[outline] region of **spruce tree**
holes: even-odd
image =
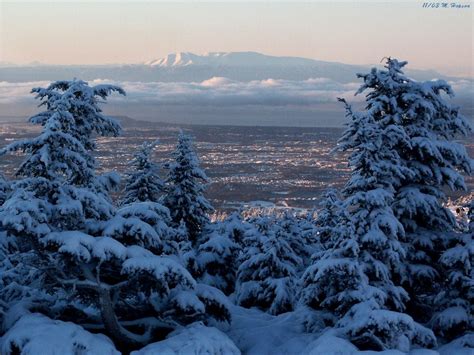
[[[165,184],[158,175],[159,171],[158,165],[152,161],[151,155],[158,142],[144,142],[130,163],[132,169],[126,173],[126,182],[123,190],[119,208],[114,219],[105,225],[102,234],[123,240],[129,239],[127,243],[131,243],[133,239],[137,244],[150,250],[158,255],[162,253],[173,254],[178,252],[175,238],[176,232],[170,227],[171,221],[169,210],[160,203]]]
[[[257,228],[248,231],[244,239],[245,247],[240,260],[237,276],[236,299],[237,303],[245,307],[256,307],[275,315],[294,310],[295,300],[297,266],[303,261],[295,253],[286,239],[284,231],[275,222],[275,218],[264,216],[257,217],[254,223]]]
[[[152,202],[138,202],[128,204],[117,209],[114,217],[99,226],[93,233],[98,234],[116,239],[126,245],[137,245],[147,249],[157,255],[164,253],[168,254],[176,252],[172,240],[175,233],[171,227],[169,226],[171,222],[168,209],[160,204]]]
[[[2,205],[7,198],[9,193],[10,193],[10,184],[0,172],[0,206]]]
[[[192,138],[183,132],[178,135],[178,141],[175,152],[173,153],[175,161],[169,167],[169,171],[166,183],[167,191],[163,201],[165,206],[169,208],[172,220],[177,227],[183,221],[186,227],[188,234],[188,238],[192,245],[196,245],[203,229],[209,222],[209,214],[213,209],[210,203],[204,196],[205,185],[209,180],[206,174],[199,166],[199,160],[193,146]]]
[[[406,253],[400,241],[404,238],[404,228],[393,213],[392,206],[395,188],[400,181],[411,175],[411,170],[402,164],[397,148],[409,146],[409,140],[404,130],[394,125],[380,126],[378,113],[369,109],[362,113],[356,113],[346,104],[347,115],[353,120],[339,142],[339,149],[351,152],[348,163],[352,169],[352,174],[343,191],[344,203],[353,223],[359,250],[357,258],[368,281],[368,293],[360,304],[355,304],[342,321],[353,341],[372,347],[386,348],[399,347],[405,350],[413,343],[422,343],[419,345],[433,345],[435,341],[433,337],[407,315],[398,313],[405,310],[408,294],[401,286],[397,285],[399,266],[403,261]],[[387,330],[385,322],[397,327],[398,331]],[[367,97],[368,107],[372,104],[372,97]],[[421,331],[426,334],[420,338]]]
[[[339,319],[336,325],[344,331],[355,344],[362,348],[377,350],[396,348],[407,351],[412,343],[433,346],[436,341],[432,333],[413,321],[411,317],[403,313],[408,296],[407,292],[397,283],[399,267],[405,256],[405,251],[400,241],[404,236],[404,229],[392,211],[395,188],[411,171],[402,164],[396,148],[410,145],[408,138],[404,131],[395,125],[380,126],[376,111],[353,112],[351,107],[343,99],[347,114],[351,121],[339,142],[339,150],[350,151],[349,162],[352,173],[343,190],[344,210],[336,235],[331,237],[328,249],[324,250],[303,277],[303,284],[313,290],[320,288],[315,297],[303,292],[307,304],[320,309],[334,312]],[[371,101],[370,95],[367,100],[370,105]]]
[[[403,285],[410,294],[409,311],[415,318],[425,322],[431,318],[434,296],[441,285],[444,274],[441,258],[446,248],[452,245],[453,232],[456,223],[454,217],[448,209],[443,206],[445,199],[444,189],[465,190],[465,185],[462,173],[470,173],[473,169],[473,162],[462,143],[455,141],[458,136],[466,135],[471,131],[471,127],[459,108],[452,105],[448,99],[454,96],[453,89],[443,80],[420,82],[415,81],[403,75],[403,69],[407,63],[389,58],[384,70],[373,69],[370,74],[358,75],[365,81],[358,93],[367,92],[367,109],[383,129],[394,125],[406,135],[408,144],[400,144],[393,147],[400,159],[400,165],[410,171],[394,183],[394,199],[392,206],[395,215],[405,229],[405,235],[402,240],[407,257],[399,272]]]
[[[305,214],[298,214],[296,211],[286,210],[278,216],[277,221],[278,226],[280,229],[279,233],[286,240],[293,251],[300,257],[302,262],[297,267],[298,273],[305,270],[308,265],[309,265],[312,254],[317,250],[316,235],[316,229],[311,221],[311,217]]]
[[[474,234],[474,200],[471,200],[468,207],[468,216],[467,214],[468,220],[468,231],[472,234]]]
[[[144,210],[140,204],[124,206],[121,217],[132,222],[131,229],[121,229],[124,224],[116,223],[114,210],[107,192],[108,184],[96,176],[94,160],[90,151],[95,145],[92,134],[118,134],[119,125],[99,112],[97,96],[103,99],[112,91],[124,92],[119,88],[103,86],[89,87],[85,82],[74,80],[70,82],[53,83],[48,89],[36,89],[47,108],[46,112],[36,116],[32,120],[43,125],[41,136],[9,145],[3,152],[22,150],[28,154],[17,173],[22,178],[14,184],[14,191],[0,209],[1,229],[12,242],[13,249],[8,250],[9,256],[18,253],[25,255],[21,262],[31,262],[24,269],[43,272],[27,287],[40,290],[41,297],[29,301],[23,308],[42,312],[52,318],[73,321],[83,326],[101,330],[113,339],[118,347],[125,351],[142,346],[155,339],[163,338],[168,332],[182,325],[213,318],[228,322],[230,316],[224,295],[215,289],[197,283],[176,258],[156,255],[153,251],[161,249],[155,223],[160,224],[167,211],[163,208],[145,208],[147,216],[139,215]],[[19,308],[9,300],[10,309]],[[25,303],[21,297],[17,303]]]
[[[84,82],[75,80],[57,82],[46,88],[36,88],[32,90],[42,102],[40,106],[46,106],[46,111],[30,118],[30,122],[42,125],[42,133],[37,137],[13,143],[2,150],[2,155],[8,152],[23,151],[27,156],[15,174],[20,178],[12,184],[12,192],[0,209],[0,228],[4,233],[8,247],[6,255],[9,265],[7,273],[13,275],[12,270],[20,270],[19,275],[34,274],[34,278],[29,277],[16,279],[17,289],[25,292],[18,292],[16,301],[22,303],[26,292],[30,295],[42,294],[43,298],[30,300],[29,306],[46,311],[63,312],[64,298],[68,296],[58,281],[66,271],[60,267],[58,252],[48,250],[45,238],[52,233],[68,230],[85,230],[111,217],[113,212],[103,179],[99,179],[94,173],[95,161],[89,151],[95,147],[91,137],[92,133],[117,135],[121,128],[116,122],[102,115],[98,103],[98,98],[105,99],[109,93],[116,91],[123,94],[123,90],[117,87],[104,85],[90,87]],[[39,288],[42,292],[35,292],[33,288]]]
[[[348,311],[357,300],[363,300],[359,287],[363,285],[367,286],[367,279],[363,273],[357,258],[359,251],[359,244],[355,237],[355,228],[347,211],[343,205],[333,200],[335,196],[332,190],[326,194],[326,200],[322,203],[324,207],[318,215],[318,228],[324,239],[321,243],[321,249],[312,254],[312,263],[303,274],[301,280],[301,294],[300,301],[312,310],[321,311],[323,317],[332,320],[331,326]]]
[[[435,310],[433,317],[430,322],[434,330],[443,338],[448,341],[474,331],[474,203],[472,200],[468,206],[468,229],[464,232],[453,232],[445,249],[440,258],[440,268],[445,276],[442,283],[439,291],[434,300]]]
[[[240,249],[239,245],[234,242],[226,229],[226,223],[224,221],[210,224],[205,229],[203,239],[197,250],[196,259],[197,272],[201,281],[207,284],[218,288],[226,294],[230,294],[234,291],[236,279],[237,259]]]
[[[340,225],[341,219],[341,214],[343,211],[344,207],[338,192],[336,189],[329,189],[323,194],[323,198],[320,203],[321,209],[317,211],[316,215],[315,224],[317,232],[319,248],[324,249],[329,248],[332,237],[337,234],[337,230]]]
[[[226,294],[230,294],[234,292],[236,283],[237,271],[239,264],[239,257],[242,252],[243,245],[243,241],[247,231],[251,229],[251,225],[243,220],[240,212],[233,212],[221,221],[216,221],[208,225],[203,234],[202,243],[199,245],[196,256],[196,269],[200,279],[203,282],[218,288]]]
[[[231,241],[235,243],[242,249],[244,236],[247,230],[252,227],[243,219],[241,211],[237,211],[239,212],[234,212],[227,216],[223,221],[223,227],[226,233],[229,237]]]
[[[120,204],[124,205],[136,202],[159,202],[164,189],[164,183],[159,176],[159,168],[157,164],[152,161],[151,155],[158,142],[157,140],[156,142],[143,143],[138,152],[136,152],[133,159],[130,163],[132,169],[126,173],[126,184],[124,188],[123,195]]]
[[[435,332],[446,340],[451,340],[474,331],[474,233],[457,233],[450,238],[451,245],[441,254],[439,267],[443,272],[445,276],[439,291],[434,299],[434,314],[430,322]]]

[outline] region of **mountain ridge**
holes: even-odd
[[[202,54],[197,54],[190,52],[179,52],[171,53],[164,57],[144,62],[145,65],[164,67],[177,67],[193,65],[207,65],[211,66],[216,65],[241,66],[280,65],[307,65],[330,64],[343,64],[343,63],[324,61],[309,58],[288,56],[274,56],[252,51],[240,51],[238,52],[209,52]]]
[[[294,80],[298,81],[316,78],[326,78],[342,83],[357,82],[356,73],[370,71],[371,67],[382,65],[358,65],[324,61],[308,58],[285,56],[273,56],[251,51],[245,52],[211,52],[203,54],[196,54],[189,52],[183,52],[171,53],[164,57],[137,64],[63,65],[34,64],[19,66],[0,66],[0,76],[3,81],[12,82],[51,80],[60,80],[66,78],[78,77],[87,80],[102,78],[119,81],[166,82],[201,82],[213,77],[224,77],[232,80],[245,81],[273,79]],[[435,78],[450,80],[458,80],[463,78],[446,76],[434,70],[408,69],[406,74],[418,80],[430,80]]]

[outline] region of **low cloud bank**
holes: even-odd
[[[130,103],[153,103],[167,105],[217,105],[221,106],[248,105],[282,106],[291,105],[315,105],[313,104],[334,102],[338,96],[351,97],[355,91],[359,87],[359,83],[342,84],[326,78],[318,78],[299,81],[269,79],[246,82],[236,81],[221,77],[214,77],[198,83],[174,82],[119,82],[101,79],[92,80],[89,84],[110,83],[120,85],[127,91],[127,97],[112,97],[110,101],[124,101]],[[31,102],[34,96],[30,94],[31,88],[39,86],[45,87],[49,82],[38,81],[20,83],[0,82],[0,104]]]
[[[353,96],[360,85],[359,82],[341,83],[325,78],[316,78],[298,81],[277,79],[257,80],[247,82],[237,81],[222,77],[213,77],[201,82],[121,82],[103,79],[98,79],[88,82],[92,85],[107,83],[123,86],[127,93],[126,97],[116,95],[112,96],[106,110],[109,114],[126,115],[134,118],[153,121],[220,124],[256,124],[309,125],[340,126],[344,121],[344,108],[337,102],[336,97],[343,97],[360,108],[365,95]],[[30,92],[33,87],[46,87],[49,81],[41,81],[14,83],[2,81],[0,85],[0,116],[27,116],[37,111],[35,105],[39,103]],[[462,106],[464,115],[472,116],[472,98],[474,94],[473,80],[460,79],[450,82],[456,94],[455,103]]]

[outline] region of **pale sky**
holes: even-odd
[[[289,2],[211,2],[191,1],[183,2],[91,1],[33,2],[0,0],[0,61],[23,64],[35,61],[50,64],[82,64],[139,63],[180,51],[203,53],[211,51],[255,51],[273,55],[299,56],[309,58],[355,64],[377,64],[383,56],[392,56],[408,60],[412,68],[430,68],[439,70],[447,74],[472,75],[473,61],[473,2],[459,0],[457,4],[471,4],[471,9],[427,9],[422,7],[423,1],[342,1],[301,3]]]

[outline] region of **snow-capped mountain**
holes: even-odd
[[[282,66],[305,65],[316,65],[324,62],[305,58],[293,57],[281,57],[266,55],[255,52],[211,52],[200,55],[189,52],[179,52],[170,54],[165,57],[145,62],[145,65],[164,67],[180,67],[192,65],[205,66],[245,66],[249,67],[254,66],[273,66],[277,65]]]
[[[6,82],[17,82],[45,80],[60,80],[66,78],[80,77],[84,80],[93,80],[99,78],[105,78],[109,80],[124,81],[157,82],[200,82],[215,77],[223,77],[233,80],[244,82],[255,80],[277,79],[292,80],[296,81],[317,78],[326,78],[342,83],[346,83],[358,81],[354,73],[370,71],[371,65],[365,66],[323,61],[305,58],[272,56],[254,52],[212,52],[200,55],[188,52],[180,52],[167,55],[166,57],[152,60],[139,64],[93,65],[28,65],[4,67],[0,67],[0,77]],[[427,80],[435,78],[449,78],[434,71],[428,70],[408,70],[407,74],[418,80]]]
[[[189,52],[181,52],[177,53],[168,54],[166,57],[152,60],[144,63],[145,65],[163,67],[180,66],[184,66],[194,64],[199,56]]]

